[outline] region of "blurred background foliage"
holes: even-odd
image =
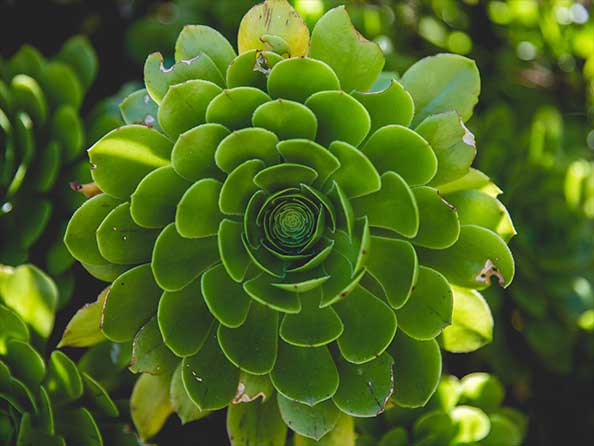
[[[297,0],[291,1],[310,25],[329,8],[346,2],[357,29],[380,45],[387,58],[386,70],[401,74],[418,58],[446,50],[476,59],[483,81],[481,99],[469,127],[477,137],[478,167],[497,181],[504,191],[501,198],[512,214],[518,233],[511,244],[518,263],[516,280],[508,290],[486,293],[495,317],[495,338],[491,345],[474,355],[447,355],[444,370],[459,377],[477,370],[492,372],[508,390],[500,403],[522,410],[529,417],[524,445],[591,444],[594,440],[594,118],[594,13],[592,0],[375,0],[371,1]],[[4,58],[14,53],[23,42],[34,44],[45,53],[54,54],[68,37],[78,33],[87,35],[97,50],[100,63],[98,76],[83,105],[84,116],[89,116],[88,142],[119,124],[117,104],[130,88],[123,84],[139,80],[146,55],[157,50],[170,57],[177,34],[186,23],[202,23],[218,29],[233,42],[241,18],[256,0],[185,0],[165,1],[143,0],[58,0],[39,2],[24,0],[0,0],[0,53]],[[178,421],[170,420],[160,439],[175,438],[176,444],[201,444],[200,435],[224,442],[224,417],[216,415],[180,429]],[[398,418],[389,412],[381,422],[385,428],[396,427]],[[95,290],[89,284],[76,297],[90,302]],[[80,302],[67,308],[57,322],[68,320]],[[370,436],[369,426],[364,425],[362,440]],[[453,410],[458,400],[451,406],[439,406],[443,410]],[[409,416],[405,427],[414,422]]]

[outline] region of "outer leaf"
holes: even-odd
[[[276,399],[270,399],[267,402],[255,401],[247,403],[234,404],[229,407],[227,415],[227,429],[232,446],[284,446],[286,441],[287,427],[281,417]]]
[[[277,363],[270,375],[274,386],[278,392],[287,398],[300,402],[309,406],[313,406],[332,397],[337,390],[339,377],[333,359],[326,347],[297,347],[280,341]]]
[[[277,63],[272,69],[268,77],[267,85],[267,89],[272,98],[281,98],[300,102],[304,102],[313,94],[321,91],[336,90],[340,90],[340,83],[335,73],[328,65],[321,61],[309,58],[290,58]]]
[[[188,239],[181,237],[172,223],[165,228],[158,237],[154,247],[151,266],[157,283],[166,291],[175,291],[183,288],[211,266],[219,261],[219,256],[216,237],[208,237],[197,239]]]
[[[445,277],[435,270],[420,266],[418,279],[409,299],[403,307],[398,310],[397,315],[400,329],[413,339],[422,340],[434,339],[443,329],[451,323],[452,319],[453,300],[452,291]]]
[[[441,340],[444,349],[451,352],[464,353],[474,351],[491,342],[493,335],[493,327],[494,323],[490,308],[481,294],[476,291],[455,287],[453,287],[454,296],[454,300],[452,320],[452,325],[444,329]]]
[[[131,416],[137,431],[142,439],[146,439],[152,437],[160,431],[166,420],[173,411],[169,398],[169,391],[171,378],[171,374],[158,375],[142,374],[135,384],[130,400]]]
[[[325,435],[318,441],[295,434],[293,442],[295,446],[312,446],[316,445],[331,446],[355,446],[358,435],[355,433],[354,418],[345,414],[345,413],[340,412],[335,426]]]
[[[374,417],[384,411],[388,400],[392,394],[394,386],[394,382],[392,369],[394,361],[386,352],[375,359],[365,364],[356,365],[340,359],[337,363],[340,376],[340,385],[333,399],[338,408],[350,415],[358,417]]]
[[[236,282],[231,278],[222,264],[218,264],[207,271],[202,275],[201,284],[202,293],[211,313],[224,325],[232,328],[240,326],[246,319],[251,302],[249,295],[245,292],[241,284]]]
[[[489,286],[492,280],[497,280],[502,287],[507,287],[513,278],[515,270],[515,266],[511,252],[503,240],[495,233],[482,227],[471,225],[462,225],[459,239],[455,244],[445,250],[428,250],[424,249],[419,251],[421,262],[438,270],[444,274],[450,283],[472,289],[483,289]]]
[[[209,312],[201,292],[200,281],[196,280],[181,290],[174,292],[165,292],[160,300],[158,310],[158,322],[165,344],[176,354],[183,357],[197,353],[204,343],[213,323],[213,319]]]
[[[181,420],[182,426],[189,422],[197,420],[207,416],[209,412],[200,410],[198,406],[191,400],[184,386],[182,378],[183,363],[180,362],[172,377],[170,391],[170,398],[171,404],[175,412]]]
[[[198,181],[187,190],[182,197],[177,206],[175,220],[176,228],[179,234],[187,238],[198,238],[216,235],[221,221],[223,217],[219,209],[218,202],[222,183],[214,179],[209,178]]]
[[[271,69],[275,64],[284,59],[279,55],[270,51],[261,51],[254,49],[241,54],[232,61],[228,67],[226,73],[226,81],[228,89],[243,86],[255,87],[264,90],[266,89],[267,77]]]
[[[442,368],[439,346],[435,340],[423,341],[416,341],[399,331],[389,349],[390,354],[397,359],[394,368],[394,399],[398,405],[405,407],[420,407],[425,405],[437,388]]]
[[[357,286],[348,297],[334,306],[344,325],[344,332],[338,340],[338,345],[343,357],[352,363],[359,364],[367,362],[383,353],[391,342],[395,335],[397,326],[396,317],[392,309],[361,286]]]
[[[158,106],[152,99],[145,88],[134,92],[125,98],[119,106],[122,117],[126,124],[140,124],[149,127],[154,127],[159,128],[158,115]]]
[[[417,133],[401,125],[390,125],[381,128],[371,135],[362,150],[374,165],[380,174],[390,171],[395,172],[402,176],[408,184],[413,185],[426,184],[435,174],[437,170],[437,160],[433,151],[427,142]]]
[[[286,398],[280,392],[277,396],[278,404],[282,418],[286,424],[290,426],[295,432],[305,437],[319,440],[336,426],[340,412],[336,407],[332,401],[324,401],[312,407]]]
[[[172,147],[171,142],[159,132],[144,126],[134,125],[128,125],[112,131],[106,135],[88,150],[92,169],[93,179],[104,192],[118,198],[125,199],[131,194],[144,176],[156,168],[167,165]]]
[[[149,263],[131,269],[117,278],[112,285],[103,309],[102,328],[103,332],[107,338],[115,342],[124,342],[132,339],[143,324],[155,314],[162,291],[156,284]]]
[[[422,186],[413,189],[413,193],[419,210],[420,223],[418,232],[412,242],[417,245],[435,249],[444,249],[454,244],[458,239],[460,232],[460,223],[456,207],[440,196],[438,190],[428,187]]]
[[[462,56],[451,54],[440,54],[435,56],[427,57],[414,64],[402,77],[402,83],[414,99],[416,112],[413,122],[414,127],[430,115],[456,110],[465,122],[471,117],[474,106],[477,102],[480,91],[480,76],[475,62]]]
[[[254,159],[258,159],[262,161],[267,165],[277,164],[280,159],[279,155],[275,147],[278,141],[278,139],[275,134],[262,128],[250,127],[233,132],[220,142],[215,153],[215,160],[218,167],[223,171],[230,174],[237,167],[247,161]]]
[[[261,90],[251,87],[236,87],[236,88],[225,90],[213,99],[208,106],[206,113],[206,121],[209,123],[219,123],[232,130],[236,130],[250,126],[253,113],[262,104],[269,101],[270,97]]]
[[[129,368],[134,373],[149,373],[155,375],[166,373],[171,373],[178,361],[177,359],[165,344],[162,337],[156,317],[153,317],[139,330],[134,339],[133,344],[132,356]]]
[[[225,73],[227,67],[236,55],[234,49],[224,36],[217,31],[207,26],[199,25],[186,25],[179,35],[175,45],[175,57],[177,61],[191,59],[203,53],[207,54],[215,64],[221,73]]]
[[[412,120],[414,112],[414,104],[411,96],[397,81],[391,80],[390,84],[385,90],[374,92],[369,92],[353,91],[352,96],[365,106],[369,113],[371,118],[371,125],[370,134],[380,128],[389,125],[400,125],[408,127]]]
[[[340,6],[329,11],[321,18],[317,22],[312,33],[310,51],[310,56],[325,62],[333,68],[341,81],[342,89],[348,92],[353,90],[366,91],[370,88],[380,73],[384,65],[384,58],[381,50],[377,44],[368,41],[359,34],[354,28],[344,6]]]
[[[279,99],[263,104],[256,109],[252,117],[252,122],[255,127],[261,127],[269,130],[273,132],[282,140],[286,140],[296,138],[303,138],[307,140],[314,140],[317,133],[317,119],[313,112],[308,108],[300,103],[282,99]]]
[[[332,175],[330,179],[338,184],[344,192],[350,198],[367,195],[381,190],[381,180],[378,172],[372,163],[363,153],[353,146],[347,143],[340,141],[335,141],[330,146],[329,150],[338,159],[340,167]]]
[[[95,345],[105,340],[105,337],[101,331],[101,320],[102,312],[105,300],[109,292],[109,288],[105,288],[99,295],[96,302],[86,304],[80,309],[75,314],[69,322],[65,329],[61,339],[58,345],[58,348],[65,346],[80,347],[87,347]]]
[[[370,130],[371,122],[369,114],[363,105],[351,96],[342,91],[321,91],[310,96],[304,104],[313,111],[317,118],[318,122],[318,126],[317,141],[321,144],[326,146],[337,140],[341,141],[357,146],[364,140]]]
[[[217,340],[216,331],[212,330],[204,346],[196,355],[184,358],[182,376],[184,385],[191,399],[198,405],[201,410],[216,410],[224,407],[231,402],[236,392],[239,378],[239,369],[230,363],[220,348]]]
[[[239,328],[230,328],[220,325],[218,331],[218,338],[220,346],[229,360],[238,367],[247,372],[253,374],[260,375],[269,373],[274,366],[277,357],[278,327],[278,312],[256,303],[252,303],[246,321]]]

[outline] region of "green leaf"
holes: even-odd
[[[58,289],[50,277],[33,265],[26,264],[14,268],[4,267],[0,268],[0,295],[6,306],[15,312],[42,338],[47,339],[52,331],[54,325],[55,313],[58,301]]]
[[[158,322],[165,344],[177,355],[183,357],[192,355],[198,352],[204,343],[213,324],[213,320],[201,291],[200,281],[196,280],[179,291],[171,292],[164,292],[160,300],[158,310]]]
[[[34,389],[38,388],[42,381],[46,372],[45,364],[43,359],[40,355],[29,343],[16,339],[10,339],[6,344],[6,352],[3,356],[3,361],[9,368],[11,373],[29,389]]]
[[[491,181],[489,177],[478,169],[470,168],[467,174],[460,178],[451,182],[439,186],[438,188],[440,192],[444,196],[448,194],[460,191],[472,189],[481,189],[487,192],[494,189],[499,189]],[[492,194],[496,196],[502,191],[498,190],[498,193]]]
[[[266,50],[272,50],[284,56],[293,57],[305,56],[309,48],[309,30],[303,19],[287,1],[266,0],[250,9],[240,23],[238,34],[238,44],[239,54],[253,49]],[[282,48],[280,44],[274,42],[281,42]]]
[[[441,341],[444,349],[450,352],[461,353],[472,352],[491,342],[493,335],[493,327],[494,323],[490,308],[481,294],[474,290],[453,287],[453,306],[452,325],[445,328],[442,334]]]
[[[119,416],[119,410],[115,403],[104,388],[94,379],[88,374],[83,372],[82,375],[84,386],[85,399],[89,402],[89,406],[101,416],[114,418]]]
[[[460,223],[456,205],[451,204],[439,194],[438,190],[430,187],[423,186],[412,189],[419,211],[420,223],[417,235],[410,241],[417,245],[434,249],[442,249],[450,247],[457,241],[460,234]]]
[[[273,285],[274,283],[278,282],[278,278],[268,274],[262,273],[254,278],[246,281],[243,285],[244,290],[255,300],[260,303],[268,306],[278,311],[289,313],[299,313],[302,307],[301,302],[297,293],[290,292]]]
[[[443,329],[451,323],[452,319],[453,300],[452,291],[446,279],[437,271],[421,266],[419,270],[418,279],[407,302],[397,313],[399,328],[410,337],[417,340],[431,340],[441,333]]]
[[[420,221],[418,208],[412,191],[405,181],[396,172],[386,172],[381,177],[381,188],[376,192],[369,195],[357,198],[351,201],[356,216],[367,216],[370,226],[390,230],[410,238],[414,237],[418,233]]]
[[[409,126],[412,120],[414,112],[414,104],[411,96],[397,81],[391,80],[390,85],[383,90],[375,92],[367,92],[355,91],[350,94],[362,104],[363,104],[370,114],[371,120],[371,125],[370,134],[381,128],[390,125],[401,125],[405,127]]]
[[[278,312],[258,303],[252,303],[245,321],[239,328],[231,328],[220,325],[218,329],[218,338],[221,348],[229,360],[242,370],[252,374],[261,375],[269,373],[274,366],[277,357],[278,329]]]
[[[153,127],[159,130],[158,111],[158,105],[151,98],[146,89],[140,89],[130,94],[123,100],[119,106],[122,118],[126,124],[140,124],[150,128]],[[119,123],[115,126],[115,127],[119,126]]]
[[[343,90],[349,92],[353,90],[366,91],[371,87],[378,76],[381,72],[384,65],[384,58],[381,50],[377,44],[369,41],[356,31],[344,6],[340,6],[329,11],[317,21],[311,36],[310,56],[323,61],[332,67],[338,76]]]
[[[340,377],[339,387],[333,398],[334,403],[343,412],[356,417],[374,417],[383,412],[389,399],[392,394],[394,385],[392,368],[394,364],[394,360],[387,353],[383,353],[376,358],[364,364],[353,364],[343,359],[336,361]]]
[[[400,308],[406,303],[417,280],[418,268],[418,261],[416,253],[412,245],[406,241],[376,236],[371,236],[370,254],[367,260],[366,266],[367,270],[380,284],[389,304],[394,308]],[[399,259],[397,263],[391,264],[386,259]]]
[[[207,54],[202,53],[190,59],[179,61],[168,69],[164,68],[162,55],[159,53],[152,53],[147,58],[144,67],[144,77],[146,88],[152,99],[159,105],[163,98],[167,93],[171,86],[190,80],[200,79],[211,82],[221,87],[225,85],[223,76],[211,58]]]
[[[129,265],[116,265],[107,263],[102,265],[95,265],[83,263],[82,266],[94,277],[104,282],[113,282],[118,276],[122,274],[128,270],[133,266]]]
[[[181,236],[188,238],[201,238],[216,235],[220,224],[223,217],[219,209],[218,202],[222,183],[214,179],[207,178],[198,181],[189,188],[178,202],[175,218],[176,229]]]
[[[44,386],[47,390],[53,404],[63,404],[75,401],[83,395],[83,383],[81,375],[73,361],[60,351],[53,351],[50,357],[47,368],[47,372],[44,379]]]
[[[451,416],[457,426],[457,433],[453,441],[456,443],[469,443],[479,441],[485,438],[488,434],[491,427],[489,418],[484,412],[476,408],[468,406],[458,406],[451,411]]]
[[[96,196],[86,201],[72,216],[68,224],[64,238],[64,242],[72,256],[81,262],[91,264],[98,265],[108,263],[100,253],[97,242],[96,232],[100,225],[108,214],[119,205],[121,201],[104,193]]]
[[[342,356],[352,363],[361,364],[369,361],[383,353],[392,341],[396,332],[397,324],[396,317],[392,309],[365,289],[360,286],[354,289],[347,298],[334,305],[336,311],[344,324],[344,332],[338,340],[338,344]]]
[[[133,220],[140,226],[147,228],[162,228],[174,220],[177,204],[190,185],[188,181],[178,175],[173,168],[169,165],[157,169],[151,172],[141,180],[131,197],[130,204],[130,214]]]
[[[252,115],[257,108],[264,103],[269,101],[270,97],[261,90],[251,87],[238,87],[225,90],[213,99],[208,106],[206,113],[206,121],[209,123],[219,123],[232,130],[250,127]]]
[[[390,125],[381,128],[371,135],[362,150],[376,168],[380,174],[390,171],[397,173],[410,185],[419,185],[426,184],[435,174],[437,170],[437,158],[426,140],[421,137],[417,132],[400,125]]]
[[[281,418],[277,402],[274,398],[264,402],[256,401],[248,403],[233,404],[229,408],[227,414],[227,428],[232,446],[285,446],[287,430],[287,426]]]
[[[343,91],[322,91],[314,94],[308,98],[305,104],[316,115],[318,122],[318,126],[317,141],[326,147],[335,141],[342,141],[357,146],[364,140],[370,130],[371,122],[369,114],[363,105],[351,96]]]
[[[397,404],[403,407],[422,407],[428,402],[438,386],[442,368],[441,355],[438,344],[435,340],[421,341],[414,340],[402,332],[398,332],[388,351],[395,360],[394,373],[394,399]]]
[[[103,221],[97,230],[97,244],[102,257],[112,263],[117,264],[129,265],[142,263],[150,261],[153,246],[159,234],[159,230],[142,228],[133,221],[130,212],[130,204],[127,202],[121,204],[111,211]]]
[[[500,407],[503,402],[505,394],[505,389],[499,380],[494,376],[487,373],[476,372],[464,376],[461,381],[462,393],[462,402],[479,408],[488,413],[495,411]]]
[[[318,178],[314,184],[324,184],[331,175],[339,169],[340,163],[338,159],[324,147],[312,141],[304,139],[293,139],[280,142],[277,147],[285,162],[304,165],[313,169],[318,173]]]
[[[323,446],[355,446],[357,440],[358,442],[359,435],[355,433],[354,418],[340,411],[336,423],[332,430],[323,436],[317,441],[311,438],[303,437],[296,433],[293,438],[294,444],[296,446],[312,446],[316,445]]]
[[[6,342],[10,339],[16,339],[24,341],[28,341],[30,335],[28,327],[20,317],[14,312],[8,308],[0,304],[0,355],[3,355],[6,351]]]
[[[363,270],[357,273],[353,271],[353,267],[350,261],[335,249],[333,249],[328,256],[323,265],[323,272],[331,278],[322,284],[322,298],[320,306],[322,308],[326,307],[346,298],[357,286],[365,271]]]
[[[130,409],[132,419],[141,439],[147,439],[154,436],[160,431],[168,417],[173,411],[170,401],[169,394],[171,374],[153,375],[144,373],[140,376],[135,385],[130,400]]]
[[[69,65],[75,72],[84,89],[88,89],[93,82],[96,76],[98,68],[98,62],[96,53],[92,46],[86,37],[78,35],[71,38],[66,41],[55,58]]]
[[[106,337],[114,342],[124,342],[132,339],[140,328],[156,313],[158,304],[162,291],[157,285],[149,264],[144,264],[131,269],[120,276],[114,281],[107,296],[103,311],[102,330]]]
[[[473,109],[478,100],[478,96],[480,92],[480,76],[474,61],[463,56],[451,54],[437,54],[439,55],[424,58],[416,63],[406,71],[402,78],[402,84],[414,99],[416,113],[413,123],[414,127],[431,115],[455,110],[465,122],[472,116]]]
[[[311,406],[315,405],[332,397],[336,392],[339,382],[339,376],[332,357],[327,347],[297,347],[281,341],[276,364],[270,375],[273,385],[278,392],[287,398]]]
[[[133,344],[132,355],[129,368],[133,373],[147,373],[155,375],[171,372],[172,365],[177,364],[177,359],[164,343],[156,317],[153,317],[140,329],[134,338]]]
[[[187,131],[180,135],[173,148],[171,155],[171,162],[173,167],[180,176],[190,181],[196,181],[206,178],[213,178],[222,179],[222,173],[215,164],[214,158],[215,152],[219,144],[230,132],[224,127],[218,124],[204,124]]]
[[[105,288],[99,295],[96,301],[90,304],[86,304],[76,312],[66,327],[57,348],[66,346],[75,347],[87,347],[92,346],[104,341],[105,337],[101,331],[101,320],[104,303],[110,288]]]
[[[87,444],[95,446],[101,446],[102,442],[102,437],[99,429],[93,416],[88,409],[82,407],[80,408],[68,409],[61,412],[61,416],[56,418],[56,431],[60,433],[64,440],[64,444],[68,445]]]
[[[515,272],[514,260],[509,249],[503,240],[495,233],[487,229],[473,225],[462,225],[459,238],[456,243],[447,249],[439,250],[431,250],[423,249],[417,250],[422,263],[443,273],[450,283],[463,287],[473,289],[483,289],[489,287],[492,280],[497,280],[500,285],[505,288],[510,284]]]
[[[215,318],[225,326],[232,328],[238,327],[243,324],[247,317],[251,302],[250,296],[244,290],[241,284],[235,281],[231,278],[222,264],[219,264],[207,270],[202,276],[201,281],[201,289],[206,303],[210,311]]]
[[[232,88],[244,86],[255,87],[265,91],[267,82],[267,76],[273,66],[280,61],[284,59],[279,55],[270,51],[260,51],[253,49],[237,56],[226,69],[226,83],[228,88]]]
[[[331,175],[330,180],[337,183],[349,198],[357,197],[367,195],[379,191],[381,187],[381,180],[379,174],[374,166],[371,162],[363,153],[353,146],[345,142],[339,141],[335,141],[330,146],[329,150],[339,161],[340,167]]]
[[[198,420],[207,416],[209,412],[200,410],[198,406],[191,400],[184,386],[182,377],[183,363],[180,362],[173,375],[171,380],[170,393],[170,401],[174,411],[180,419],[182,425]]]
[[[225,73],[228,66],[236,55],[234,49],[224,36],[214,29],[207,26],[199,25],[186,25],[179,34],[175,46],[175,59],[178,61],[191,59],[203,53],[207,54],[215,64],[221,73]]]
[[[162,128],[170,137],[175,139],[182,133],[206,122],[206,110],[209,104],[222,90],[219,86],[212,82],[198,79],[193,79],[171,86],[163,98],[158,110],[158,121]]]
[[[141,125],[128,125],[112,131],[106,135],[91,147],[88,152],[92,168],[92,175],[94,180],[103,192],[118,198],[125,199],[131,194],[145,175],[157,168],[168,164],[172,146],[171,142],[167,138],[157,131]]]
[[[69,105],[78,110],[83,100],[83,88],[80,81],[71,67],[63,62],[57,61],[47,63],[43,68],[40,80],[41,85],[48,98],[49,103],[55,108],[64,105]]]
[[[390,430],[383,435],[379,444],[379,446],[408,446],[409,442],[408,433],[405,428],[401,427],[395,427]]]
[[[336,339],[342,334],[344,327],[339,317],[332,307],[319,308],[321,288],[318,288],[309,292],[300,295],[302,306],[302,310],[296,314],[286,314],[280,326],[280,335],[283,340],[290,344],[303,347],[317,347],[328,344]]]
[[[317,131],[317,119],[313,112],[305,106],[297,102],[283,99],[278,99],[263,104],[256,109],[252,117],[252,124],[256,127],[261,127],[271,131],[277,135],[279,139],[286,140],[296,138],[302,138],[306,140],[311,140],[315,139]]]
[[[218,232],[218,244],[220,257],[224,267],[231,278],[237,282],[241,282],[244,278],[251,261],[242,240],[243,224],[238,222],[227,219],[221,221]]]
[[[470,224],[484,227],[498,234],[504,241],[508,242],[517,233],[508,211],[502,203],[494,197],[485,192],[477,190],[467,190],[455,192],[446,196],[446,198],[456,209],[460,218],[460,224]]]
[[[511,446],[520,446],[523,440],[523,436],[521,431],[516,424],[504,416],[497,414],[492,414],[490,417],[490,432],[481,442],[486,446],[497,446],[501,444],[505,444]]]
[[[225,408],[233,399],[237,390],[239,378],[239,370],[228,360],[219,346],[214,328],[208,337],[204,346],[197,354],[183,359],[182,379],[189,396],[197,404],[201,410],[215,410]]]
[[[37,126],[42,126],[47,118],[48,110],[47,102],[43,91],[35,79],[25,74],[18,74],[11,79],[10,84],[10,91],[12,98],[12,105],[15,109],[24,111],[31,117]]]
[[[414,130],[429,142],[437,158],[437,172],[431,181],[430,185],[441,185],[459,179],[468,173],[476,154],[476,149],[474,136],[465,126],[457,112],[451,111],[427,117]]]
[[[267,89],[271,97],[275,99],[280,98],[300,102],[304,102],[315,93],[323,91],[334,90],[340,90],[340,83],[334,71],[325,63],[316,59],[306,58],[290,58],[277,63],[272,69],[268,77],[267,85]]]
[[[155,279],[161,288],[167,291],[176,291],[181,289],[197,278],[200,274],[219,261],[219,254],[217,244],[217,236],[194,239],[183,238],[177,231],[174,222],[163,229],[155,242],[151,265]]]
[[[233,404],[245,403],[255,401],[260,397],[263,403],[268,400],[273,394],[274,390],[269,374],[265,375],[254,375],[241,371],[237,393],[233,401]]]
[[[243,215],[250,198],[259,189],[254,182],[255,175],[265,167],[264,163],[257,159],[246,161],[231,172],[227,177],[223,184],[219,198],[219,207],[222,212],[228,215]]]
[[[250,127],[233,132],[222,140],[215,153],[215,161],[218,167],[226,173],[230,173],[235,169],[246,161],[254,159],[258,159],[262,161],[267,165],[272,165],[277,164],[280,160],[279,154],[276,150],[276,146],[278,139],[275,134],[262,128],[256,128]]]
[[[417,419],[413,427],[413,436],[420,445],[429,444],[452,444],[453,440],[456,435],[457,427],[450,414],[439,410],[435,410],[426,413]]]
[[[286,398],[280,392],[277,396],[278,404],[281,416],[285,423],[290,426],[293,431],[305,437],[318,440],[331,431],[336,426],[340,412],[331,400],[324,401],[312,407]]]
[[[317,178],[317,172],[312,168],[298,164],[288,163],[284,163],[262,169],[254,176],[253,181],[259,187],[269,192],[275,192],[280,191],[292,186],[294,187],[302,184],[311,185]]]

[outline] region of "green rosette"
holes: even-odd
[[[77,365],[60,350],[55,350],[45,358],[43,347],[53,326],[53,312],[58,300],[57,287],[48,276],[36,267],[26,264],[15,268],[0,266],[0,444],[19,446],[130,446],[139,444],[138,440],[120,413],[121,402],[112,400],[102,383],[104,377],[97,374],[97,367],[89,367],[89,357],[99,355],[98,351],[90,350]],[[110,375],[114,375],[122,371],[112,365]],[[112,363],[108,358],[103,364]],[[111,357],[118,356],[112,352]]]
[[[83,183],[90,181],[87,162],[84,155],[85,142],[85,127],[79,113],[86,93],[95,78],[97,67],[96,54],[86,38],[78,36],[68,39],[55,57],[46,60],[34,47],[25,45],[0,66],[0,263],[17,265],[32,259],[43,266],[59,283],[61,304],[68,300],[74,285],[74,279],[70,271],[74,261],[61,241],[66,228],[67,218],[85,199],[70,190],[68,182],[75,179]]]
[[[515,233],[509,215],[496,197],[500,192],[483,173],[470,168],[476,152],[473,136],[464,124],[477,101],[481,82],[474,62],[448,53],[425,59],[412,66],[399,81],[381,73],[384,62],[382,51],[355,31],[344,7],[333,8],[318,21],[311,33],[287,1],[270,0],[249,10],[240,26],[238,40],[239,55],[222,35],[207,26],[186,26],[175,45],[176,64],[166,69],[159,54],[149,55],[144,68],[145,88],[130,95],[120,106],[126,125],[107,134],[88,150],[94,181],[103,193],[87,201],[71,218],[64,240],[71,253],[94,276],[111,283],[102,311],[102,333],[113,342],[133,341],[134,371],[143,373],[132,397],[133,416],[143,437],[153,436],[169,413],[176,410],[184,423],[228,406],[228,430],[234,444],[283,444],[288,425],[301,438],[320,439],[342,426],[352,436],[352,417],[375,417],[389,402],[412,407],[425,405],[437,387],[441,373],[440,334],[448,351],[472,351],[490,341],[493,318],[479,291],[494,283],[506,287],[514,275],[514,262],[506,243]],[[141,402],[150,394],[160,397],[159,415],[147,423]],[[454,206],[449,197],[475,193],[477,201],[461,200]],[[483,207],[498,209],[486,216]]]

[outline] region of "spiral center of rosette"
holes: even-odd
[[[276,200],[270,206],[265,218],[265,230],[269,239],[273,246],[286,253],[294,253],[298,252],[308,245],[316,229],[317,211],[308,200],[297,197],[289,197]]]

